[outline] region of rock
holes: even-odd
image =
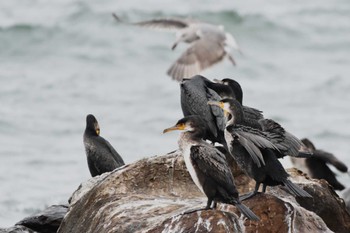
[[[18,226],[24,226],[28,228],[37,232],[44,233],[56,233],[61,223],[64,216],[67,212],[68,210],[68,206],[64,205],[54,205],[49,207],[43,211],[39,213],[26,218],[15,224]]]
[[[8,228],[4,229],[6,228],[0,228],[0,233],[38,233],[24,226],[13,226],[15,227]]]
[[[325,180],[312,179],[314,183],[315,181],[315,185],[309,185],[303,184],[304,189],[315,198],[304,199],[296,198],[297,202],[303,207],[308,210],[312,211],[322,218],[323,220],[332,231],[337,232],[350,232],[350,216],[346,209],[345,203],[337,194],[334,190],[332,186]],[[298,172],[295,168],[291,175],[298,178]]]
[[[78,188],[69,199],[68,202],[71,206],[72,205],[83,196],[98,183],[104,179],[104,178],[110,174],[110,172],[107,172],[100,175],[93,177],[87,181],[81,184]],[[122,168],[121,166],[120,168]]]
[[[348,212],[350,213],[350,188],[347,188],[341,192],[340,195],[343,199]]]
[[[243,202],[262,219],[258,222],[246,220],[233,205],[219,204],[217,210],[203,210],[185,214],[186,211],[202,208],[206,205],[206,198],[194,184],[187,171],[182,157],[179,151],[171,154],[144,159],[116,170],[94,182],[94,186],[87,192],[88,186],[82,185],[84,195],[73,195],[72,201],[67,214],[64,218],[58,232],[62,233],[77,232],[91,233],[96,232],[143,232],[147,233],[166,232],[270,232],[350,232],[350,216],[344,209],[344,205],[327,183],[309,179],[296,170],[289,170],[294,182],[298,183],[315,197],[310,200],[295,198],[280,186],[269,188],[266,194],[260,194]],[[241,193],[253,190],[254,183],[240,171],[236,168],[232,168],[238,188]],[[336,217],[330,218],[326,211],[333,213]]]

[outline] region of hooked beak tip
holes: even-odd
[[[177,47],[177,43],[174,43],[172,47],[170,48],[173,50]]]

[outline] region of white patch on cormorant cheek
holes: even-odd
[[[201,192],[205,194],[202,187],[201,183],[200,183],[196,172],[193,166],[191,159],[191,154],[190,156],[192,144],[190,144],[186,146],[183,151],[183,155],[184,159],[187,169],[188,170],[190,174],[192,179],[197,186],[201,191]]]

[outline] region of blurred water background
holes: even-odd
[[[162,136],[162,130],[174,124],[181,116],[179,86],[166,75],[166,70],[188,45],[181,44],[175,51],[169,50],[175,38],[173,34],[117,24],[110,14],[115,11],[124,20],[135,21],[172,16],[181,17],[190,17],[222,25],[235,36],[242,48],[244,55],[233,53],[238,65],[234,67],[227,60],[203,72],[207,78],[235,78],[244,87],[244,104],[263,110],[266,117],[275,119],[291,132],[300,137],[309,137],[318,147],[332,152],[350,165],[350,36],[350,0],[293,1],[281,0],[214,1],[206,0],[145,0],[141,1],[101,0],[9,0],[0,2],[0,177],[0,227],[7,227],[27,216],[53,204],[65,203],[80,183],[90,178],[82,140],[86,114],[93,113],[100,123],[101,135],[111,142],[127,163],[146,157],[165,154],[177,148],[178,132]],[[339,179],[348,187],[350,179],[349,175],[340,175]],[[289,158],[283,160],[286,167],[290,166]]]

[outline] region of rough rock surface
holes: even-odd
[[[0,228],[0,233],[37,233],[37,232],[30,229],[24,226],[13,226],[15,227],[5,228]]]
[[[80,195],[73,195],[69,210],[62,223],[58,232],[62,233],[75,232],[101,232],[177,232],[269,232],[350,232],[350,215],[345,211],[343,202],[331,189],[326,182],[320,182],[306,178],[295,170],[290,171],[294,182],[298,183],[315,197],[309,200],[298,198],[296,199],[279,186],[268,189],[266,194],[260,194],[243,202],[262,219],[258,222],[248,220],[240,214],[233,205],[219,204],[217,210],[206,210],[183,214],[187,211],[206,206],[206,198],[197,188],[192,181],[187,171],[181,155],[177,152],[172,154],[144,159],[116,170],[102,177],[97,178],[87,186],[82,185],[79,191]],[[233,168],[236,183],[241,194],[253,189],[253,182],[238,170]],[[330,212],[334,216],[328,216]]]
[[[18,225],[24,226],[38,232],[43,233],[56,233],[61,223],[63,218],[67,212],[68,208],[66,205],[54,205],[47,208],[43,211],[37,214],[28,217],[24,219],[17,223],[15,224]]]
[[[348,188],[347,188],[340,193],[340,196],[343,198],[348,212],[350,213],[350,187]]]

